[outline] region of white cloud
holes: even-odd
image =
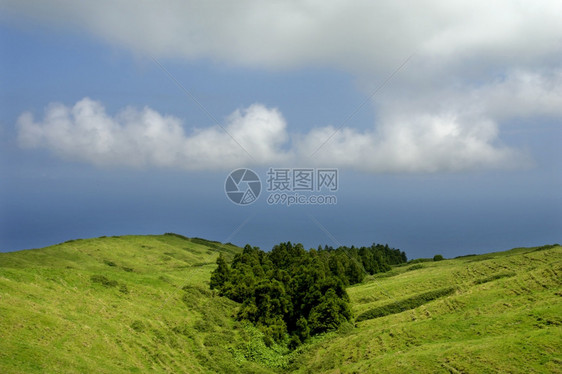
[[[384,118],[381,125],[374,131],[359,132],[350,128],[336,129],[328,127],[314,130],[299,140],[297,148],[301,155],[308,155],[318,148],[319,140],[332,137],[314,156],[314,164],[347,167],[369,172],[454,172],[481,169],[510,168],[530,165],[530,160],[525,154],[509,148],[497,146],[493,143],[497,140],[497,125],[490,120],[474,118],[469,123],[452,113],[437,115],[420,113],[415,116],[410,115]]]
[[[23,113],[18,120],[20,145],[30,148],[46,148],[65,158],[84,161],[99,166],[150,166],[189,169],[229,169],[251,165],[276,166],[291,163],[337,167],[348,167],[371,172],[421,172],[454,171],[511,166],[522,160],[512,149],[494,147],[493,143],[497,136],[497,126],[492,121],[477,119],[468,125],[453,114],[438,116],[421,113],[413,122],[410,116],[385,118],[382,126],[373,131],[361,133],[346,127],[339,130],[330,126],[315,129],[305,134],[289,134],[284,119],[279,111],[255,104],[244,110],[237,110],[227,118],[223,128],[217,126],[196,130],[191,134],[186,134],[179,118],[164,116],[149,108],[138,110],[129,106],[113,117],[107,114],[101,103],[85,98],[70,108],[60,104],[48,105],[43,121],[35,122],[31,113]]]
[[[295,129],[290,134],[280,112],[257,105],[231,115],[226,121],[226,129],[253,156],[254,161],[221,128],[213,127],[186,134],[178,118],[163,116],[147,108],[140,111],[129,108],[114,117],[108,116],[101,105],[86,99],[69,108],[59,105],[50,106],[43,121],[35,124],[28,113],[19,120],[21,144],[46,147],[66,157],[77,158],[97,164],[155,165],[188,168],[226,168],[232,165],[308,161],[348,167],[375,172],[409,171],[414,172],[453,171],[529,164],[528,158],[520,152],[501,145],[501,130],[514,118],[547,116],[562,117],[562,2],[551,0],[444,1],[440,0],[401,1],[339,0],[277,1],[153,1],[120,0],[92,2],[7,0],[3,2],[3,17],[25,18],[67,28],[85,30],[112,44],[122,46],[139,54],[160,58],[211,59],[231,64],[270,69],[328,66],[352,72],[366,94],[375,87],[409,55],[414,53],[412,60],[373,102],[378,119],[372,130],[360,132],[350,127],[343,128],[311,159],[305,158],[335,132],[327,125],[304,134]]]
[[[562,2],[550,0],[537,0],[530,2],[510,0],[497,0],[493,2],[478,0],[448,2],[440,0],[399,1],[391,0],[376,1],[358,0],[352,4],[344,0],[273,1],[247,0],[228,2],[218,0],[200,1],[157,1],[120,0],[95,2],[8,0],[3,2],[4,13],[87,30],[112,43],[160,57],[209,58],[262,67],[284,67],[316,65],[321,64],[359,71],[387,71],[412,52],[417,52],[441,72],[443,67],[475,61],[511,65],[515,64],[534,65],[538,58],[550,57],[555,64],[560,55],[562,27],[558,17],[562,12]]]
[[[126,108],[113,117],[108,115],[101,103],[85,98],[70,108],[61,104],[50,104],[46,109],[44,119],[36,123],[30,113],[23,113],[18,120],[20,145],[29,148],[46,148],[67,159],[80,160],[100,166],[128,166],[141,167],[148,166],[182,168],[190,170],[231,168],[260,162],[271,163],[280,163],[286,161],[287,155],[279,148],[286,139],[286,123],[279,112],[256,104],[242,111],[236,111],[228,117],[223,129],[218,126],[196,130],[190,135],[186,134],[179,119],[171,116],[165,116],[147,107],[141,110],[130,107]]]
[[[505,78],[498,80],[471,92],[471,101],[476,102],[482,102],[482,111],[495,118],[504,119],[539,116],[562,117],[562,69],[558,70],[536,71],[517,70],[508,72]]]

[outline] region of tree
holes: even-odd
[[[299,317],[299,318],[296,323],[296,327],[295,334],[299,339],[300,342],[305,342],[310,336],[310,328],[309,328],[307,320],[303,316]]]
[[[351,258],[347,263],[345,272],[348,284],[355,284],[359,283],[363,281],[365,272],[362,266],[355,258]]]
[[[351,319],[351,312],[348,303],[337,297],[336,293],[333,289],[329,289],[327,293],[322,297],[321,302],[312,309],[310,314],[309,323],[314,334],[335,330],[343,323]]]
[[[290,348],[294,348],[306,340],[312,335],[338,329],[342,323],[351,322],[353,317],[350,307],[350,301],[345,286],[362,282],[366,273],[372,274],[390,269],[390,265],[405,262],[405,254],[387,245],[374,244],[370,247],[357,248],[340,246],[336,249],[326,246],[314,250],[306,251],[302,245],[288,242],[275,245],[270,252],[265,252],[256,247],[246,245],[241,253],[236,254],[230,267],[221,253],[217,260],[217,268],[212,272],[210,285],[212,289],[218,289],[222,295],[241,304],[237,315],[237,319],[250,321],[264,333],[264,340],[268,345],[276,342],[288,343]]]
[[[433,261],[440,261],[444,260],[444,257],[442,255],[438,254],[433,257]]]
[[[210,285],[210,289],[217,289],[221,292],[226,282],[230,281],[231,273],[230,269],[223,256],[221,252],[218,257],[216,262],[218,266],[213,272],[211,276]]]
[[[330,270],[332,275],[343,280],[346,283],[350,284],[348,283],[346,277],[346,270],[342,262],[342,257],[338,255],[331,255],[328,261],[329,267]]]
[[[359,250],[359,255],[361,259],[362,264],[365,271],[370,274],[374,274],[378,269],[376,262],[374,259],[372,251],[365,247],[361,247]]]

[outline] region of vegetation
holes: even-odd
[[[375,307],[363,313],[357,317],[357,322],[359,322],[402,312],[408,310],[416,308],[440,297],[448,295],[455,291],[455,289],[451,287],[435,290],[434,290],[410,297],[406,299]]]
[[[444,260],[444,257],[440,254],[438,254],[433,257],[433,261],[440,261]]]
[[[0,373],[23,373],[276,373],[465,372],[559,373],[562,363],[562,248],[556,245],[469,256],[443,261],[432,261],[390,266],[390,271],[365,275],[362,282],[346,286],[351,311],[356,317],[380,308],[390,309],[398,300],[403,309],[357,322],[341,324],[337,330],[312,336],[292,351],[265,336],[269,332],[249,320],[236,318],[245,306],[210,289],[210,280],[219,256],[231,270],[235,255],[244,251],[233,245],[169,235],[156,236],[127,236],[77,240],[41,249],[0,254]],[[451,293],[432,298],[430,292],[454,288]]]
[[[215,245],[217,249],[177,235],[129,236],[76,240],[41,249],[0,254],[0,373],[154,373],[266,372],[286,361],[286,357],[273,347],[263,345],[263,334],[232,318],[238,305],[209,291],[208,281],[219,253],[229,261],[242,249],[232,245]]]
[[[351,334],[340,334],[307,348],[291,364],[289,371],[297,373],[372,373],[416,372],[421,373],[474,373],[497,372],[522,373],[562,373],[562,247],[555,245],[535,248],[519,248],[508,251],[463,257],[457,259],[437,262],[423,262],[423,266],[412,271],[407,269],[421,264],[394,268],[383,276],[368,277],[364,283],[347,289],[355,315],[359,316],[377,308],[383,309],[399,300],[415,300],[416,296],[435,291],[455,288],[450,294],[426,301],[414,308],[378,316],[358,322]]]
[[[360,283],[366,275],[391,269],[389,263],[394,264],[405,262],[406,257],[404,253],[390,247],[375,244],[371,247],[353,248],[341,247],[337,249],[327,247],[306,251],[301,244],[293,245],[289,242],[277,245],[268,253],[247,245],[242,253],[236,254],[230,267],[221,254],[217,260],[217,268],[212,274],[210,282],[211,289],[218,289],[220,294],[242,304],[237,315],[237,319],[251,321],[264,333],[268,346],[275,342],[285,345],[288,341],[291,348],[298,346],[312,335],[337,330],[342,324],[352,322],[352,314],[345,286]]]

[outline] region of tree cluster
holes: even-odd
[[[236,254],[230,266],[221,254],[217,260],[217,268],[212,274],[210,284],[211,289],[217,289],[220,294],[242,304],[238,312],[238,319],[251,321],[263,331],[266,338],[266,343],[289,341],[291,346],[297,346],[312,335],[337,329],[341,324],[353,321],[349,300],[345,287],[362,281],[365,275],[390,270],[390,265],[405,262],[406,258],[404,252],[381,245],[358,248],[340,247],[336,249],[327,247],[306,251],[301,244],[294,245],[288,242],[274,246],[270,252],[265,252],[256,247],[246,246],[241,253]]]

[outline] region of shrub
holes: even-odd
[[[164,235],[170,236],[174,236],[178,238],[186,240],[190,240],[190,239],[184,236],[179,234],[173,233],[169,232],[171,233],[165,233]]]
[[[507,277],[511,277],[516,275],[515,273],[511,272],[507,273],[502,273],[494,274],[490,276],[483,278],[475,280],[474,283],[475,285],[486,283],[495,280]]]
[[[171,284],[172,282],[170,278],[164,275],[160,275],[158,278],[159,280],[164,282],[169,283]]]
[[[433,257],[433,261],[440,261],[444,260],[444,257],[442,255],[438,254]]]
[[[138,332],[143,332],[145,329],[145,327],[142,321],[138,320],[135,320],[130,326],[132,329]]]
[[[425,267],[420,263],[416,263],[418,264],[415,264],[406,269],[406,271],[411,271],[421,269]]]
[[[204,244],[202,245],[217,244],[222,245],[222,243],[218,241],[209,240],[197,237],[193,237],[192,239],[191,237],[191,241],[195,243]]]
[[[193,328],[197,331],[202,333],[205,332],[210,332],[214,331],[214,327],[209,321],[205,319],[205,320],[200,319],[200,320],[195,321]]]
[[[545,245],[535,248],[534,251],[539,251],[551,249],[555,247],[560,246],[558,243],[554,243],[556,244],[546,245]]]
[[[415,308],[438,298],[451,294],[455,291],[455,288],[450,287],[431,291],[421,294],[399,301],[373,308],[363,313],[357,317],[356,321],[359,322],[398,313]]]
[[[114,280],[110,280],[106,277],[102,275],[92,275],[90,278],[91,282],[96,283],[98,283],[106,287],[116,287],[118,284],[118,282]]]
[[[408,261],[408,264],[412,264],[426,262],[430,262],[434,260],[430,258],[417,258],[419,259],[415,259]]]
[[[120,288],[119,286],[119,291],[124,294],[129,294],[129,291],[127,286],[125,285],[127,284],[121,284]]]
[[[465,255],[461,255],[454,258],[457,259],[467,257],[478,256],[475,254],[469,254]]]

